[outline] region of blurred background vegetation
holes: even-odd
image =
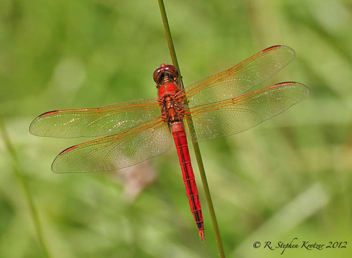
[[[196,167],[194,166],[204,212],[206,241],[201,244],[187,201],[177,156],[174,149],[139,166],[116,172],[58,175],[51,172],[50,165],[55,156],[63,149],[88,139],[69,140],[34,137],[28,133],[29,124],[39,114],[48,110],[98,106],[135,99],[157,97],[151,73],[162,63],[171,63],[159,12],[157,1],[65,0],[48,1],[42,0],[0,0],[0,113],[18,158],[16,162],[4,144],[3,134],[0,138],[0,257],[45,257],[38,238],[25,191],[15,171],[22,173],[38,213],[45,243],[51,257],[217,257],[218,253],[207,207]],[[322,243],[348,241],[347,248],[318,250],[286,249],[284,257],[352,257],[352,142],[351,121],[352,99],[352,0],[297,0],[293,1],[265,0],[169,1],[165,2],[185,85],[230,67],[270,45],[285,44],[296,50],[296,59],[281,72],[260,87],[283,81],[298,81],[310,87],[312,93],[306,100],[280,115],[246,132],[230,137],[209,141],[200,145],[227,257],[278,257],[283,250],[253,249],[253,241],[270,241],[276,246],[279,241],[288,242],[297,237],[296,242]]]

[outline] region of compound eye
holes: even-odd
[[[177,81],[178,76],[178,72],[176,68],[172,65],[168,65],[162,64],[159,68],[154,71],[153,76],[155,82],[159,85],[161,85],[163,82],[164,77],[166,76],[170,78],[172,78],[172,80]]]
[[[165,68],[164,68],[167,73],[171,75],[171,77],[175,80],[177,80],[178,76],[178,72],[175,66],[171,65],[165,65]]]
[[[163,77],[163,73],[162,68],[161,66],[160,68],[156,69],[153,74],[153,78],[156,83],[158,84],[162,84]]]

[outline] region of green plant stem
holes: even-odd
[[[210,214],[212,221],[213,228],[215,233],[217,245],[218,245],[219,253],[220,257],[225,257],[223,246],[219,229],[212,201],[210,192],[202,159],[199,146],[198,144],[193,124],[191,117],[187,118],[187,124],[189,128],[191,134],[192,144],[194,149],[197,162],[207,202]],[[177,60],[176,52],[174,46],[169,26],[164,4],[163,0],[158,0],[160,9],[165,31],[166,36],[172,61],[174,66],[178,69],[179,73],[179,78],[182,90],[183,86],[182,78],[179,66]],[[187,106],[187,101],[185,101],[185,102]]]
[[[181,77],[181,72],[178,63],[176,53],[173,42],[169,25],[168,21],[164,4],[163,0],[158,0],[162,18],[163,23],[167,41],[169,50],[173,65],[176,67],[179,73],[179,79],[183,77]]]
[[[19,167],[18,162],[18,158],[15,150],[12,144],[4,126],[1,115],[0,118],[0,131],[5,144],[12,158],[13,164],[13,170],[15,174],[19,180],[25,194],[27,202],[29,206],[31,215],[34,223],[39,241],[46,256],[46,257],[50,258],[51,257],[47,248],[42,229],[39,218],[38,213],[36,208],[28,186],[24,177]]]

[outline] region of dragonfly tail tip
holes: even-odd
[[[199,231],[200,240],[203,241],[205,240],[205,237],[203,229],[202,231]]]

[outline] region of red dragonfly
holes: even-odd
[[[290,47],[277,45],[267,48],[238,64],[226,70],[196,82],[183,89],[179,87],[178,72],[174,66],[162,64],[154,73],[154,78],[158,92],[158,99],[148,99],[136,100],[94,108],[70,109],[49,111],[38,116],[30,125],[30,131],[33,135],[66,138],[97,136],[105,136],[100,138],[86,142],[67,148],[56,157],[51,168],[54,173],[105,171],[128,167],[165,152],[172,147],[174,141],[177,151],[189,202],[201,240],[204,241],[204,228],[200,202],[192,168],[187,142],[184,123],[192,118],[195,134],[194,140],[202,141],[230,135],[245,131],[278,114],[306,98],[310,91],[305,85],[295,82],[284,82],[246,93],[250,89],[275,74],[294,58],[294,52]]]

